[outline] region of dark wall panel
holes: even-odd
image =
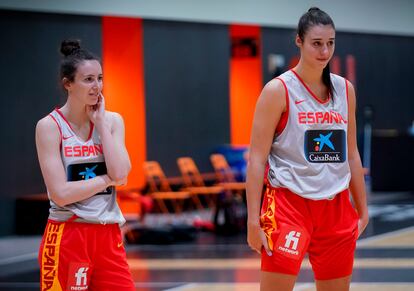
[[[394,128],[404,132],[414,119],[414,99],[412,87],[412,69],[414,65],[414,60],[411,56],[414,46],[414,37],[405,37],[348,33],[337,32],[336,39],[336,48],[335,55],[339,56],[341,60],[342,73],[346,73],[345,60],[346,56],[350,54],[356,58],[356,84],[358,109],[357,114],[358,123],[361,124],[363,119],[363,108],[371,105],[374,111],[373,129]],[[272,53],[285,55],[288,61],[292,56],[299,55],[299,49],[294,45],[295,30],[268,28],[263,28],[262,33],[263,55],[263,71],[264,81],[271,80],[271,75],[267,70],[267,56]]]
[[[182,156],[189,156],[194,158],[201,171],[210,171],[209,153],[217,146],[230,141],[229,128],[229,53],[230,49],[228,27],[223,25],[203,24],[162,21],[144,21],[144,63],[146,95],[147,160],[158,160],[168,175],[179,175],[176,163],[176,158]]]
[[[358,120],[363,120],[363,108],[371,105],[374,111],[373,129],[390,129],[394,128],[403,131],[407,130],[414,118],[414,94],[412,88],[413,81],[412,74],[412,70],[414,66],[414,60],[411,55],[414,49],[414,37],[405,37],[342,33],[338,34],[337,51],[339,55],[352,54],[356,57],[356,66],[357,82],[356,86],[358,102]]]
[[[262,47],[262,54],[263,80],[265,83],[273,78],[273,72],[269,72],[268,67],[268,63],[267,59],[270,54],[277,54],[285,56],[285,68],[279,68],[283,73],[289,65],[289,60],[293,57],[299,55],[299,52],[294,42],[295,38],[295,34],[294,30],[286,29],[281,29],[269,28],[263,27],[261,31],[262,33],[261,37]]]
[[[0,38],[2,42],[0,57],[0,79],[1,85],[0,96],[1,100],[0,113],[0,130],[3,134],[3,139],[0,145],[1,158],[3,165],[0,169],[1,188],[0,196],[3,201],[11,201],[20,196],[43,192],[45,189],[38,164],[35,146],[35,126],[37,121],[51,111],[55,107],[63,103],[65,99],[58,80],[60,56],[59,49],[61,40],[68,38],[80,38],[84,46],[100,56],[101,52],[101,19],[97,17],[91,17],[22,12],[0,11]],[[12,212],[1,218],[14,217]],[[4,228],[0,226],[0,235]],[[6,221],[5,225],[9,225]]]

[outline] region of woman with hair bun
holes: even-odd
[[[61,64],[60,77],[67,94],[67,101],[61,108],[57,108],[37,123],[36,130],[36,142],[38,158],[50,201],[49,217],[39,251],[40,277],[41,290],[135,290],[127,262],[120,229],[125,220],[117,204],[115,186],[125,184],[131,168],[129,157],[124,142],[124,125],[122,117],[117,113],[105,111],[105,100],[102,94],[102,68],[98,58],[80,46],[80,42],[76,40],[64,40],[61,45],[62,60]]]
[[[318,291],[331,290],[339,291],[349,290],[353,266],[354,254],[357,238],[364,230],[368,222],[368,213],[363,172],[357,147],[355,113],[356,100],[354,88],[349,81],[329,72],[329,62],[335,49],[335,25],[327,13],[314,7],[300,17],[295,42],[300,50],[300,61],[295,67],[267,83],[263,89],[257,102],[252,128],[247,175],[248,230],[247,240],[250,247],[261,254],[261,290],[292,290],[294,286],[304,255],[308,252]],[[264,183],[266,188],[262,196],[262,191]],[[354,207],[350,200],[350,193],[353,199]]]

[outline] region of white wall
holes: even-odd
[[[375,33],[414,36],[414,1],[410,0],[276,0],[0,0],[0,9],[24,10],[45,12],[96,15],[105,15],[139,17],[146,19],[156,19],[224,23],[237,23],[256,24],[264,26],[295,28],[300,16],[311,6],[317,6],[329,13],[336,24],[337,30],[341,31]]]

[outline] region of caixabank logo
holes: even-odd
[[[306,159],[312,163],[343,163],[346,159],[346,134],[344,130],[309,130],[305,132],[304,148]]]
[[[106,166],[105,162],[94,162],[90,163],[86,163],[72,164],[68,165],[67,170],[67,181],[76,181],[93,179],[97,176],[106,174],[107,172]],[[112,187],[107,187],[106,189],[96,194],[97,195],[106,195],[113,194]]]

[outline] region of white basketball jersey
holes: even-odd
[[[61,112],[57,108],[49,114],[57,124],[59,128],[61,136],[61,156],[67,177],[67,181],[87,180],[107,173],[106,168],[102,145],[99,136],[91,122],[91,130],[87,141],[81,140],[75,133]],[[57,205],[50,199],[51,206],[50,210],[49,219],[60,221],[65,221],[72,217],[74,214],[79,217],[88,222],[97,223],[116,223],[123,224],[125,220],[117,204],[115,187],[108,187],[107,189],[84,200],[80,201],[61,207]]]
[[[334,90],[334,99],[330,98],[324,102],[318,99],[294,71],[290,70],[278,77],[284,84],[287,91],[287,122],[283,131],[274,138],[268,161],[269,162],[268,181],[273,187],[283,187],[305,198],[316,200],[331,198],[348,187],[351,176],[347,156],[348,106],[348,95],[346,79],[331,73],[331,79]]]

